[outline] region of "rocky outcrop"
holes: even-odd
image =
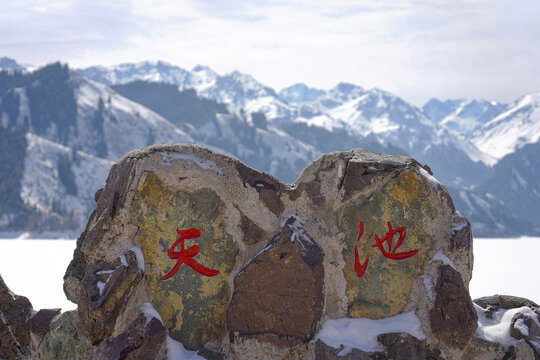
[[[125,308],[128,301],[129,296],[133,294],[133,290],[142,277],[142,270],[139,266],[136,250],[130,250],[117,258],[112,262],[99,261],[89,265],[82,281],[82,290],[79,298],[78,311],[83,331],[85,335],[95,346],[112,333],[118,317]]]
[[[16,295],[11,292],[0,275],[0,359],[26,359],[30,353],[30,332],[26,322],[32,313],[32,306],[29,300],[25,297]]]
[[[144,314],[140,314],[132,324],[129,329],[116,336],[108,338],[101,343],[93,356],[93,360],[125,360],[152,359],[156,358],[164,343],[167,335],[167,330],[163,325],[162,321],[152,316],[149,320]]]
[[[383,320],[412,310],[422,326],[424,349],[443,342],[442,358],[461,353],[475,331],[475,314],[467,291],[472,269],[472,251],[469,223],[455,211],[446,190],[412,158],[379,155],[361,150],[326,155],[306,168],[294,185],[284,184],[233,159],[199,147],[170,145],[153,147],[130,153],[112,168],[105,189],[98,195],[97,208],[78,244],[74,259],[67,272],[65,286],[68,296],[79,304],[78,312],[85,336],[102,354],[114,352],[133,327],[141,304],[149,303],[157,313],[172,340],[180,342],[188,350],[225,357],[250,358],[256,353],[260,358],[304,358],[315,355],[314,338],[329,318],[366,318]],[[438,317],[456,306],[465,306],[465,310],[455,318]],[[464,321],[467,331],[457,332],[458,323]],[[452,279],[453,289],[443,284],[445,279]],[[130,249],[140,249],[138,260]],[[448,291],[457,298],[449,300]]]
[[[236,160],[196,146],[164,144],[129,153],[111,169],[106,187],[96,195],[97,208],[78,242],[74,257],[65,275],[64,287],[68,298],[77,303],[79,310],[54,317],[37,350],[42,358],[73,358],[116,359],[158,359],[181,354],[214,359],[473,359],[488,354],[530,354],[537,335],[534,309],[520,311],[513,321],[511,347],[489,339],[483,328],[488,311],[498,311],[491,300],[486,313],[471,301],[468,291],[473,266],[471,226],[455,209],[446,189],[423,167],[411,158],[380,155],[359,149],[325,155],[307,167],[294,184],[286,184],[246,166]]]
[[[44,336],[42,340],[39,344],[35,352],[36,358],[46,360],[86,360],[91,359],[95,351],[95,347],[92,346],[89,340],[84,335],[79,317],[76,311],[68,311],[54,318],[50,325],[50,330]]]
[[[535,302],[522,298],[514,296],[498,295],[485,297],[474,300],[475,305],[480,316],[497,323],[500,333],[502,328],[507,327],[504,330],[507,338],[505,346],[498,350],[499,353],[504,352],[505,359],[540,359],[540,307]],[[506,319],[505,325],[501,319]],[[491,351],[491,356],[497,355]],[[483,351],[484,355],[490,352]]]
[[[46,333],[50,331],[50,326],[53,319],[61,313],[61,308],[55,309],[42,309],[32,316],[27,321],[29,326],[30,332],[38,336],[43,337]]]

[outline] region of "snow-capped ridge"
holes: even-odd
[[[484,152],[489,154],[498,160],[522,147],[527,144],[535,143],[540,141],[540,92],[523,96],[511,104],[501,113],[485,124],[475,132],[471,140],[472,143]]]

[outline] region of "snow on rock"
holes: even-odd
[[[98,281],[96,284],[97,289],[98,287],[99,295],[102,296],[103,294],[103,292],[105,287],[107,283],[107,282]]]
[[[436,188],[441,186],[441,184],[435,177],[430,174],[424,169],[420,167],[419,170],[420,174],[425,178],[426,178],[431,185]]]
[[[506,348],[512,346],[516,346],[519,342],[523,342],[523,339],[517,340],[510,335],[511,321],[515,314],[522,313],[528,316],[538,323],[540,327],[540,322],[538,322],[536,313],[528,307],[508,309],[499,308],[498,310],[494,311],[491,318],[486,317],[483,308],[475,304],[474,304],[478,317],[477,337],[488,341],[501,343]],[[520,328],[518,323],[518,328],[523,334],[528,333],[528,329],[524,324]]]
[[[364,318],[352,318],[330,319],[325,321],[320,331],[315,338],[334,348],[345,347],[339,354],[341,357],[347,354],[354,348],[364,351],[369,352],[383,351],[383,348],[377,340],[378,335],[397,332],[405,332],[421,340],[427,339],[421,328],[421,324],[420,320],[413,311],[390,317],[376,320]]]
[[[205,360],[205,358],[197,355],[197,351],[192,351],[186,350],[182,344],[168,336],[167,339],[167,360]]]
[[[454,263],[444,254],[443,250],[439,250],[428,263],[429,264],[435,261],[440,261],[444,264],[451,266],[454,270],[458,270],[457,269]]]
[[[163,323],[161,316],[158,313],[150,302],[144,302],[139,308],[145,316],[146,318],[146,322],[145,326],[154,318],[158,319],[159,321]]]
[[[205,170],[211,170],[222,176],[223,172],[213,161],[204,159],[192,154],[185,154],[173,152],[159,152],[158,154],[162,155],[163,159],[164,160],[160,163],[165,166],[170,166],[173,160],[183,160],[196,165]]]
[[[129,265],[127,261],[127,259],[125,255],[120,255],[122,256],[119,256],[121,263],[123,266],[128,267]]]
[[[433,288],[433,278],[432,276],[428,274],[425,274],[419,277],[423,280],[423,282],[426,292],[427,295],[430,300],[435,300],[435,294]]]
[[[139,270],[142,272],[144,272],[145,268],[145,261],[144,256],[142,251],[138,246],[137,248],[136,246],[129,249],[131,251],[133,251],[136,256],[138,264]]]

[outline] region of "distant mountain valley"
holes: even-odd
[[[478,99],[430,100],[420,109],[397,96],[380,89],[366,89],[353,84],[341,83],[328,90],[312,88],[305,84],[296,84],[279,91],[260,83],[250,75],[237,72],[221,75],[202,65],[188,70],[161,61],[72,69],[58,62],[38,69],[0,57],[0,231],[80,231],[94,207],[94,193],[104,186],[110,166],[131,150],[162,143],[194,143],[230,155],[285,182],[294,182],[303,168],[324,153],[360,147],[375,152],[410,156],[429,166],[434,175],[451,193],[456,208],[471,221],[474,236],[495,237],[540,234],[540,180],[540,94],[528,94],[508,104]]]

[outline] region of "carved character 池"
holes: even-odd
[[[379,238],[377,234],[374,234],[375,243],[371,247],[378,247],[384,257],[393,260],[403,260],[415,256],[419,249],[401,252],[397,252],[404,240],[406,235],[406,228],[404,227],[393,229],[391,223],[387,221],[388,231],[382,238]],[[357,246],[355,246],[355,257],[354,268],[358,277],[362,277],[366,270],[369,260],[369,256],[366,257],[364,264],[360,264]],[[358,242],[362,236],[364,231],[364,225],[361,220],[359,223],[359,234],[356,242]],[[396,233],[399,233],[399,239],[393,248],[393,238]],[[387,250],[384,246],[384,243],[387,243]]]
[[[200,237],[201,233],[199,229],[192,228],[184,230],[181,230],[177,228],[176,231],[179,237],[169,249],[168,248],[167,254],[169,258],[178,260],[178,261],[168,274],[162,277],[161,280],[166,280],[174,276],[182,264],[186,264],[199,274],[210,277],[217,276],[220,272],[216,270],[205,267],[193,259],[200,251],[200,247],[196,244],[186,249],[184,243],[186,239],[194,239]],[[180,251],[175,251],[175,247],[180,243]]]

